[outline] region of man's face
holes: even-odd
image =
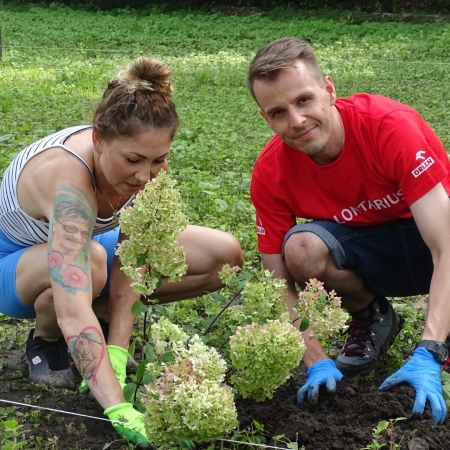
[[[255,80],[254,85],[254,94],[261,108],[260,112],[271,128],[288,145],[303,152],[309,156],[328,159],[326,155],[330,138],[333,132],[333,106],[336,99],[336,94],[333,83],[330,77],[325,77],[321,86],[318,81],[309,71],[306,65],[301,60],[293,61],[293,65],[280,70],[277,78],[273,81],[265,80]]]

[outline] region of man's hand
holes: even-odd
[[[333,360],[329,359],[326,359],[315,362],[307,371],[307,382],[297,391],[297,403],[301,405],[308,393],[308,401],[313,404],[317,403],[319,392],[319,386],[325,384],[328,392],[335,392],[336,388],[336,381],[340,381],[344,375],[337,369]]]
[[[120,347],[113,345],[106,345],[107,349],[111,363],[111,365],[115,373],[121,387],[123,391],[123,389],[126,384],[126,367],[128,359],[130,355],[126,350]],[[85,380],[84,379],[77,390],[81,393],[85,393],[90,390]]]
[[[386,379],[379,388],[381,390],[387,390],[403,382],[411,384],[414,388],[416,392],[416,396],[414,405],[412,412],[423,413],[426,401],[430,401],[433,422],[437,424],[442,424],[445,419],[447,410],[445,402],[443,398],[441,382],[441,367],[434,359],[431,353],[422,347],[415,349],[411,358],[395,373]]]
[[[112,424],[116,431],[124,438],[136,445],[139,445],[143,448],[149,448],[150,446],[146,434],[144,422],[144,415],[135,410],[130,403],[122,403],[106,409],[104,413],[112,422]]]

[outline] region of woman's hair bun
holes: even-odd
[[[156,59],[142,56],[131,62],[129,66],[124,70],[120,71],[116,78],[111,81],[123,86],[126,92],[132,93],[138,90],[147,90],[159,92],[170,96],[174,90],[169,78],[171,74],[171,72],[166,64]]]

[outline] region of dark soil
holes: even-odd
[[[346,379],[339,383],[336,395],[321,392],[318,405],[314,407],[307,404],[299,406],[294,403],[298,387],[305,381],[304,369],[300,368],[298,374],[275,392],[274,399],[259,403],[251,400],[237,400],[237,406],[241,431],[251,430],[254,420],[263,425],[267,436],[271,437],[284,434],[291,442],[296,441],[307,450],[361,450],[373,442],[373,429],[377,427],[380,421],[403,417],[407,419],[396,423],[391,434],[384,432],[378,443],[386,443],[385,449],[420,450],[430,449],[441,450],[450,448],[450,421],[438,427],[432,423],[429,409],[423,415],[411,413],[414,400],[414,390],[405,384],[387,392],[377,391],[383,378],[362,381]],[[0,371],[0,423],[4,419],[1,414],[10,404],[4,401],[16,402],[39,406],[47,409],[37,409],[26,406],[15,406],[8,419],[14,415],[23,423],[27,442],[25,449],[82,450],[99,450],[103,449],[122,450],[131,448],[115,432],[108,422],[104,420],[101,407],[88,396],[64,390],[56,390],[29,384],[21,360],[23,349],[16,347],[1,356],[1,361],[7,365]],[[41,447],[36,445],[36,437],[42,437]],[[3,430],[0,426],[0,442]],[[395,448],[394,443],[401,446]]]

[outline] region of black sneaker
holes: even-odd
[[[74,389],[76,385],[76,377],[70,365],[70,359],[67,346],[64,338],[60,338],[56,341],[47,341],[39,337],[33,339],[34,329],[31,329],[26,343],[26,354],[25,361],[29,370],[29,377],[30,381],[60,388]]]
[[[368,372],[374,368],[379,358],[389,347],[400,330],[400,318],[386,298],[377,296],[369,305],[361,311],[353,315],[348,327],[347,338],[342,349],[335,362],[337,367],[344,375],[351,376],[363,374]]]

